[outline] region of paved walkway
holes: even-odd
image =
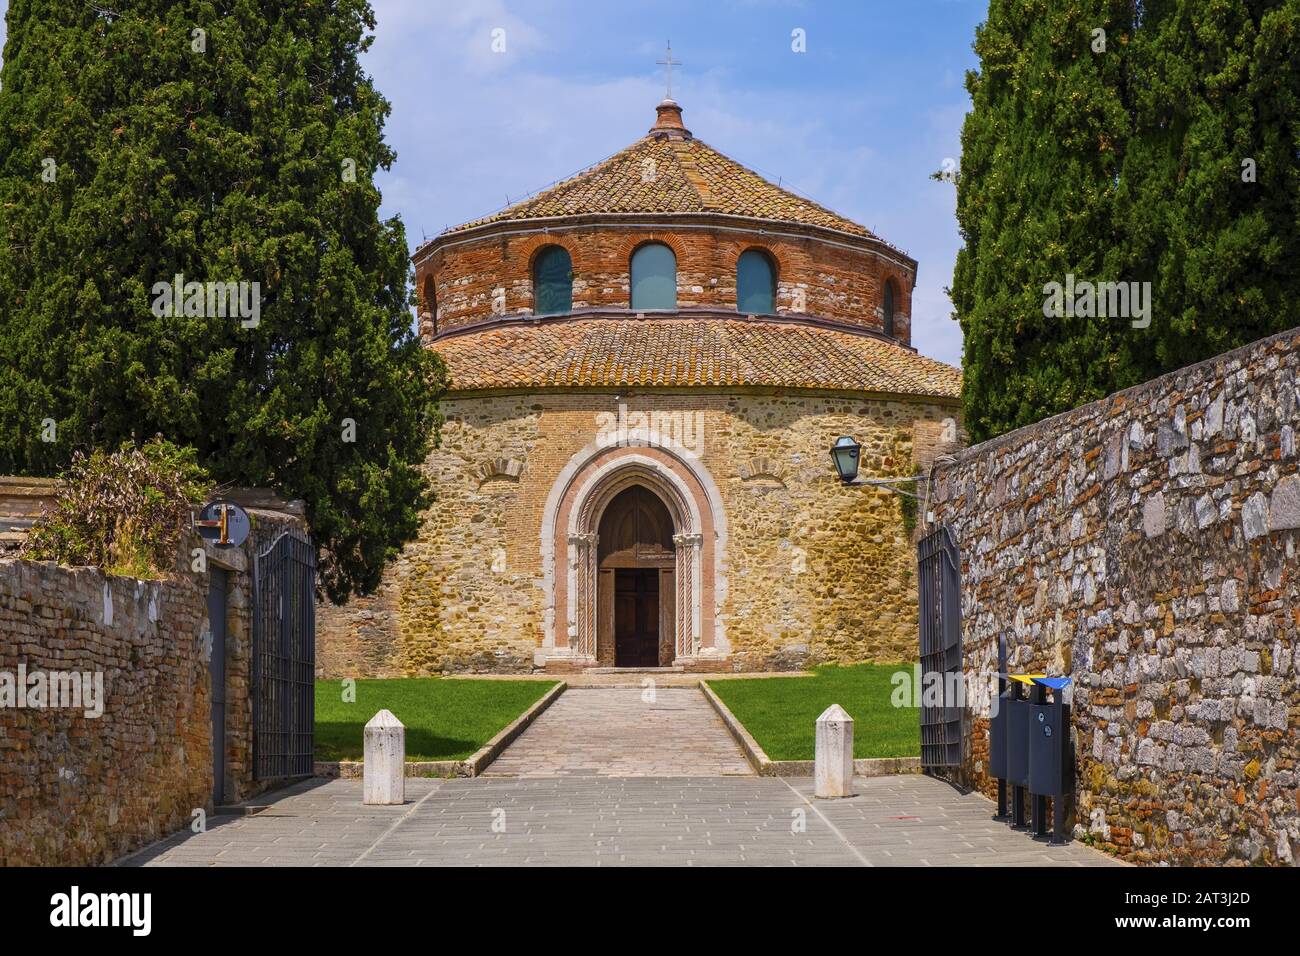
[[[125,865],[302,866],[359,865],[443,866],[448,865],[1111,865],[1113,859],[1079,844],[1050,848],[991,820],[993,804],[978,795],[962,795],[937,780],[917,775],[857,779],[854,798],[830,801],[812,799],[812,780],[749,777],[665,778],[554,777],[547,779],[408,779],[405,807],[363,807],[360,780],[310,780],[278,793],[269,809],[252,816],[214,818],[205,834],[185,830],[121,862]]]
[[[637,777],[704,777],[716,775],[750,775],[754,773],[725,726],[698,688],[653,688],[653,692],[637,688],[569,688],[488,767],[485,776],[535,777],[580,776]]]

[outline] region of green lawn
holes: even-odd
[[[772,760],[810,760],[814,758],[815,720],[827,707],[838,702],[854,719],[854,758],[919,756],[919,713],[916,708],[891,706],[892,675],[903,670],[912,679],[911,663],[816,667],[810,677],[711,680],[707,683],[745,727]]]
[[[317,681],[315,689],[315,759],[327,761],[363,759],[363,726],[381,709],[389,709],[405,726],[406,758],[412,761],[460,760],[469,757],[559,682],[535,680],[487,680],[430,678],[426,679],[373,679],[356,681],[356,701],[348,704],[342,700],[341,681]]]

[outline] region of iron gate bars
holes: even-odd
[[[316,556],[310,538],[295,531],[284,531],[263,552],[254,554],[253,579],[253,749],[254,779],[261,780],[306,776],[313,772],[314,740],[314,613]]]
[[[922,770],[956,768],[961,762],[963,719],[963,685],[960,609],[960,559],[957,547],[947,527],[941,527],[920,541],[918,548],[920,623],[920,663],[922,678],[920,717]],[[936,692],[930,689],[937,680],[942,690],[941,704],[936,702]]]

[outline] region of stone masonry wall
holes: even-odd
[[[571,255],[573,274],[573,308],[628,307],[630,300],[630,257],[638,245],[654,240],[672,246],[677,258],[677,305],[736,309],[736,263],[741,253],[750,248],[764,249],[777,265],[776,311],[783,314],[805,314],[880,330],[883,326],[882,305],[885,281],[893,281],[895,297],[895,340],[910,345],[910,313],[916,266],[883,245],[863,242],[860,248],[820,240],[814,231],[802,239],[780,238],[751,229],[704,228],[700,229],[641,229],[611,225],[589,225],[480,238],[440,249],[417,263],[417,287],[422,293],[421,310],[436,314],[436,332],[500,315],[530,314],[533,310],[532,263],[537,253],[547,245],[562,245]],[[421,325],[426,340],[435,330],[434,326]]]
[[[416,675],[446,671],[530,671],[543,637],[544,595],[541,544],[544,505],[560,472],[575,454],[595,440],[598,413],[665,411],[680,413],[702,436],[700,460],[717,484],[727,525],[726,596],[720,614],[731,649],[730,666],[740,669],[793,668],[822,661],[898,661],[915,659],[916,609],[915,556],[897,496],[879,488],[840,485],[827,452],[838,435],[853,434],[863,445],[862,475],[901,476],[927,466],[945,437],[944,420],[958,417],[956,406],[923,401],[763,391],[712,393],[647,389],[617,396],[612,392],[545,392],[458,396],[446,401],[441,445],[426,463],[439,499],[426,515],[419,540],[406,548],[376,594],[341,607],[318,607],[318,672],[327,677]]]
[[[21,664],[28,672],[100,672],[107,699],[101,717],[87,719],[81,710],[0,708],[0,865],[85,865],[105,863],[191,823],[194,809],[213,810],[211,659],[214,643],[207,611],[210,572],[193,570],[190,551],[200,540],[191,536],[179,550],[176,572],[161,581],[107,576],[97,570],[14,559],[0,560],[0,674],[16,677]],[[205,548],[209,567],[227,570],[226,637],[225,801],[235,804],[288,781],[253,779],[251,557],[287,528],[305,529],[302,517],[250,506],[255,531],[242,548]]]
[[[1295,431],[1300,424],[1300,334],[1299,329],[1191,367],[963,452],[954,465],[938,469],[933,508],[937,521],[949,525],[961,550],[963,651],[968,675],[988,676],[997,670],[997,638],[1007,636],[1011,670],[1072,674],[1077,773],[1075,834],[1136,862],[1294,864],[1300,847],[1300,690],[1297,679],[1300,620],[1300,480]],[[994,786],[986,774],[987,708],[983,702],[969,721],[964,770],[968,780],[990,794]]]
[[[193,808],[210,807],[212,763],[208,656],[212,647],[206,621],[205,579],[183,577],[165,582],[106,576],[98,570],[11,559],[0,561],[0,670],[16,678],[21,664],[28,672],[100,672],[105,699],[101,717],[86,717],[82,709],[0,707],[0,865],[86,865],[103,863],[190,823]]]

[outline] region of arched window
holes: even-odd
[[[742,253],[738,259],[736,272],[737,310],[742,313],[751,314],[771,314],[775,312],[775,275],[772,262],[766,253],[756,249],[750,249]]]
[[[437,324],[436,289],[433,276],[428,274],[423,283],[420,307],[419,328],[421,334],[436,334]]]
[[[541,250],[534,260],[533,280],[534,286],[534,312],[538,315],[566,313],[572,311],[572,263],[568,251],[560,246],[552,245]]]
[[[892,338],[895,334],[895,309],[894,284],[892,280],[887,280],[884,287],[882,310],[883,328],[884,333]]]
[[[637,248],[633,254],[630,267],[631,279],[631,308],[637,310],[662,309],[676,309],[676,264],[675,255],[669,247],[661,243],[648,243]]]

